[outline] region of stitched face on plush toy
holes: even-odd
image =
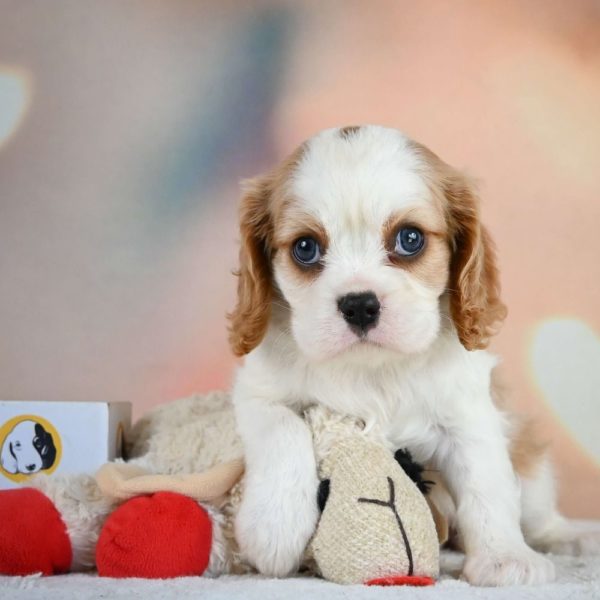
[[[425,470],[423,466],[413,460],[409,451],[405,449],[399,449],[394,454],[394,458],[423,494],[427,494],[430,490],[431,486],[436,484],[432,481],[424,479],[423,474]],[[320,483],[317,494],[317,502],[320,512],[323,512],[329,496],[330,488],[330,479],[322,479]]]
[[[394,457],[384,448],[367,440],[362,436],[352,436],[336,444],[322,463],[320,471],[323,478],[319,488],[318,501],[322,511],[321,519],[311,543],[311,548],[320,571],[325,578],[340,583],[360,583],[384,577],[403,576],[438,576],[439,554],[437,533],[429,508],[420,489],[426,491],[431,483],[422,478],[423,468],[412,461],[409,452],[399,450]],[[400,465],[404,466],[416,478],[414,483]]]

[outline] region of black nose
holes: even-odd
[[[380,304],[376,296],[373,292],[364,292],[362,293],[351,293],[341,297],[338,301],[338,308],[342,313],[346,322],[354,328],[364,332],[376,325],[379,316],[380,308]]]
[[[26,469],[31,472],[32,470],[33,472],[35,468],[35,464],[28,464],[30,465],[26,465]]]

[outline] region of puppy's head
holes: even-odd
[[[347,352],[389,352],[409,354],[425,352],[450,319],[462,344],[469,350],[484,348],[506,311],[500,300],[494,249],[487,232],[480,222],[478,197],[471,182],[432,153],[394,129],[371,126],[324,130],[300,147],[274,171],[247,183],[240,214],[241,246],[237,307],[231,315],[230,341],[236,355],[246,354],[259,344],[267,331],[273,302],[289,307],[291,332],[300,350],[311,359],[322,360]]]

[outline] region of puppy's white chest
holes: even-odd
[[[408,448],[420,455],[428,454],[427,459],[431,456],[437,429],[428,399],[439,394],[434,388],[436,382],[404,372],[366,372],[359,369],[340,371],[330,370],[319,373],[311,379],[311,396],[319,402],[338,412],[351,415],[364,421],[368,428],[376,428],[387,440],[391,448]]]

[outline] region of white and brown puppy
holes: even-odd
[[[248,355],[234,386],[234,400],[247,462],[246,492],[236,523],[236,534],[244,555],[265,575],[283,576],[295,570],[318,517],[316,497],[318,483],[309,430],[298,415],[302,408],[315,402],[361,419],[382,432],[392,449],[408,448],[418,461],[431,463],[442,472],[455,503],[455,518],[466,552],[464,576],[475,585],[497,585],[546,582],[554,577],[553,564],[530,548],[575,552],[598,549],[598,534],[581,535],[556,511],[552,472],[542,450],[500,410],[492,397],[491,375],[497,360],[483,349],[507,313],[499,297],[499,285],[493,245],[480,220],[479,202],[472,182],[424,147],[394,129],[373,126],[325,130],[303,144],[273,172],[248,182],[241,206],[241,251],[237,307],[231,315],[231,343],[236,355]]]

